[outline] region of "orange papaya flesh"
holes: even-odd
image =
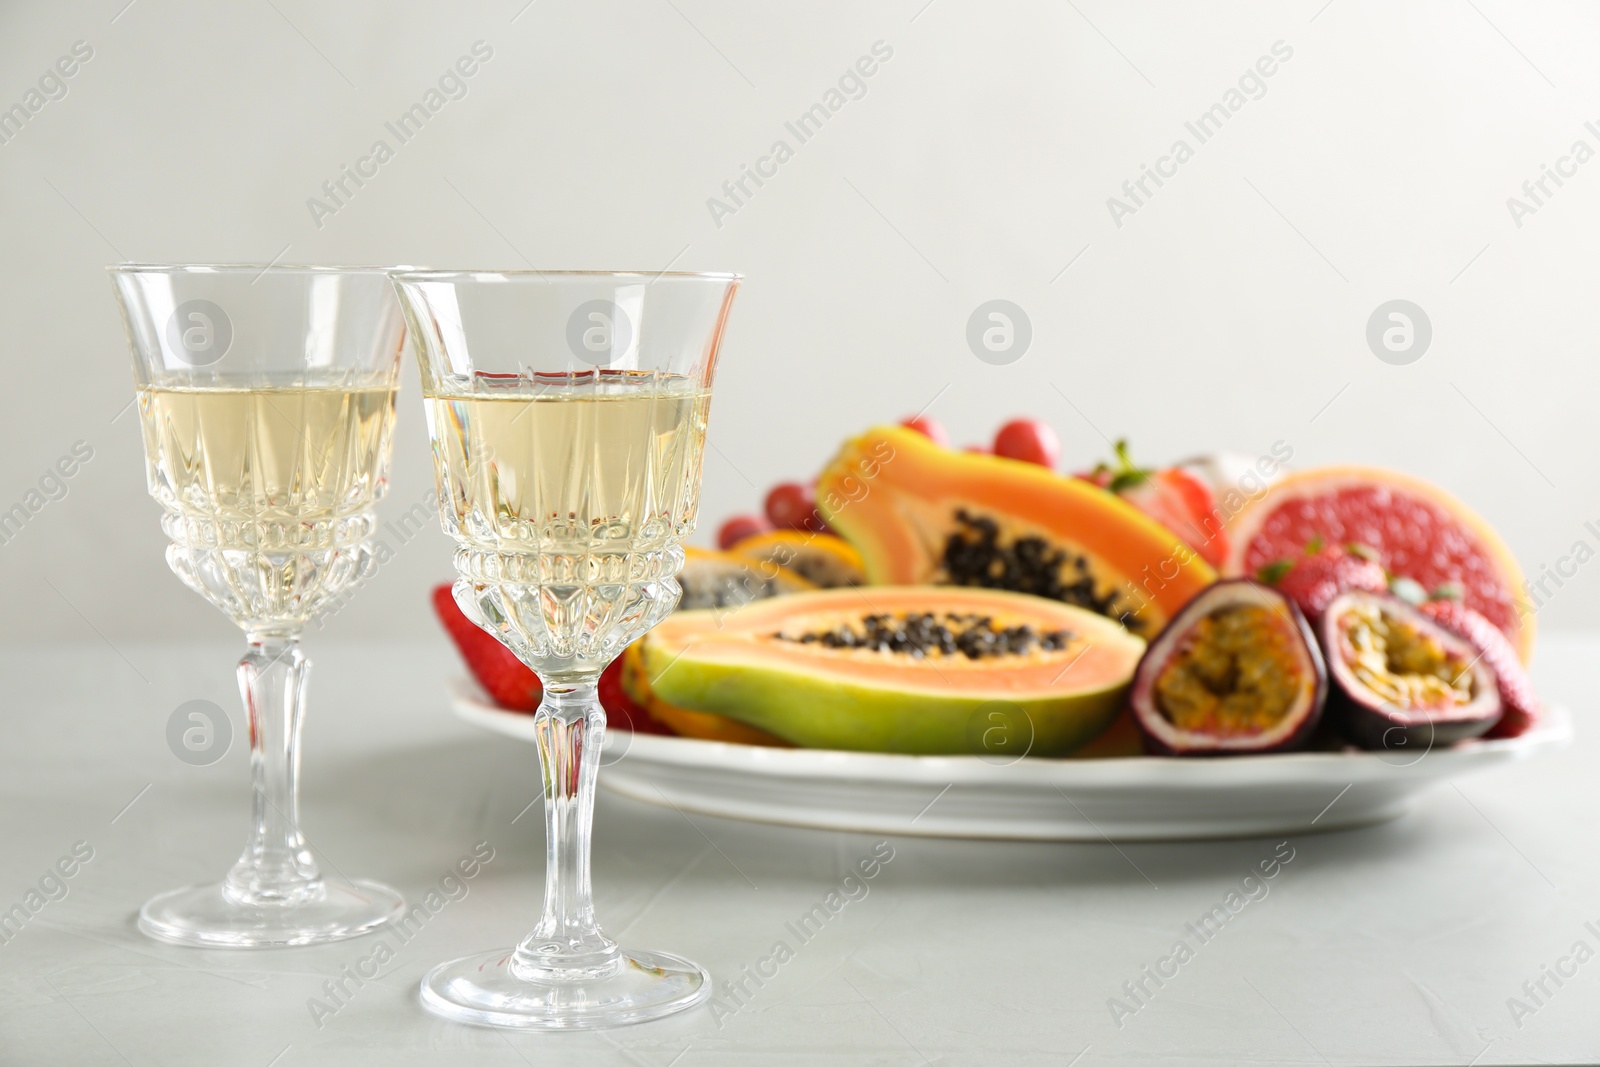
[[[1217,579],[1215,571],[1177,536],[1117,496],[1087,482],[1030,463],[945,449],[903,427],[878,427],[850,441],[823,472],[817,486],[818,504],[828,523],[860,551],[868,583],[961,585],[1025,592],[1079,606],[1120,621],[1137,634],[1153,637],[1190,598]]]
[[[1146,753],[1143,738],[1131,714],[1124,708],[1098,736],[1069,755],[1073,759],[1097,759],[1143,757]]]
[[[674,734],[688,738],[758,746],[792,748],[791,744],[771,734],[724,716],[690,711],[658,701],[651,709],[651,716]]]
[[[817,591],[750,604],[736,613],[679,612],[655,628],[640,643],[653,694],[675,707],[732,718],[795,744],[810,747],[927,754],[1062,755],[1098,735],[1115,718],[1145,645],[1119,623],[1075,606],[998,590],[916,586]]]

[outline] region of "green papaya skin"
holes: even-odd
[[[934,755],[966,754],[997,758],[1065,755],[1103,733],[1122,707],[1129,683],[1049,698],[1011,701],[1002,696],[939,696],[857,685],[791,671],[700,662],[685,654],[674,659],[664,650],[645,644],[644,655],[654,691],[671,704],[726,716],[754,726],[802,747]]]

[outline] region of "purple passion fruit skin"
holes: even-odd
[[[1318,626],[1333,683],[1331,710],[1345,738],[1366,749],[1421,751],[1482,735],[1493,727],[1502,715],[1503,703],[1493,671],[1466,641],[1447,631],[1411,605],[1392,595],[1350,590],[1331,601]]]
[[[1149,753],[1185,756],[1245,754],[1292,751],[1308,744],[1322,715],[1327,693],[1327,671],[1312,631],[1299,608],[1279,591],[1247,578],[1217,582],[1194,597],[1151,643],[1134,674],[1129,705]]]

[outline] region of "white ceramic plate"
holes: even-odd
[[[1055,840],[1179,840],[1303,833],[1368,825],[1399,817],[1417,794],[1446,779],[1511,762],[1565,744],[1571,737],[1570,716],[1558,707],[1541,728],[1513,740],[1474,742],[1423,752],[1323,752],[1208,759],[1140,757],[1087,760],[1022,759],[1013,761],[974,756],[919,756],[762,747],[619,731],[607,735],[599,783],[615,793],[684,811],[808,827],[877,833],[980,838]],[[452,688],[455,713],[466,721],[519,739],[534,740],[532,715],[501,710],[463,678]]]

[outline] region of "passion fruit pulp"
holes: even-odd
[[[1331,601],[1320,622],[1320,636],[1334,684],[1336,718],[1347,739],[1368,749],[1425,749],[1483,735],[1501,718],[1504,704],[1493,672],[1470,645],[1400,598],[1364,591],[1348,591]]]
[[[1135,674],[1129,704],[1149,752],[1177,755],[1216,755],[1284,751],[1305,746],[1320,720],[1326,697],[1326,668],[1311,630],[1299,609],[1280,592],[1251,579],[1217,582],[1194,598],[1150,645]]]

